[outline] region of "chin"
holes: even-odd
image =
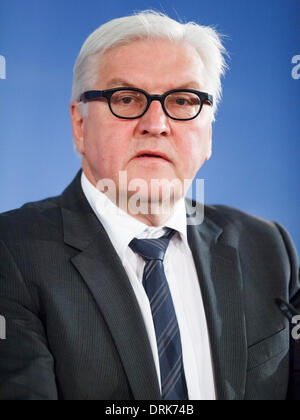
[[[134,192],[130,191],[129,194],[135,199],[139,198],[141,202],[150,204],[157,205],[163,204],[168,205],[168,203],[173,203],[177,201],[184,196],[183,187],[179,180],[175,185],[171,182],[173,181],[166,178],[164,179],[159,179],[157,183],[153,180],[149,182],[145,182],[141,188],[137,188]]]

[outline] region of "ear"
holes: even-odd
[[[84,122],[80,107],[77,102],[71,102],[70,107],[71,121],[72,125],[72,129],[75,146],[78,152],[82,155],[84,155],[84,145],[83,130],[83,126]]]
[[[209,136],[208,140],[208,144],[206,160],[208,161],[211,158],[212,154],[212,124],[210,124],[209,129],[209,131],[208,136]]]

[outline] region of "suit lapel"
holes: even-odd
[[[157,400],[161,398],[153,356],[142,316],[134,293],[127,275],[120,260],[103,227],[91,209],[82,191],[80,184],[81,171],[75,180],[62,196],[62,211],[64,227],[64,239],[66,243],[80,251],[76,256],[72,258],[72,262],[88,286],[109,328],[113,338],[133,393],[134,398],[140,400]]]
[[[245,389],[247,358],[247,350],[245,317],[243,304],[242,279],[238,253],[233,243],[234,235],[226,239],[223,229],[211,218],[210,210],[207,206],[203,224],[188,227],[188,239],[194,259],[200,284],[209,332],[217,393],[217,398],[221,400],[240,400],[244,398]],[[191,206],[189,201],[186,206]],[[192,214],[189,209],[188,214]]]

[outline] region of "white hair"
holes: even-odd
[[[102,25],[89,36],[83,45],[75,63],[73,75],[72,97],[72,101],[79,101],[81,93],[93,89],[98,80],[99,75],[98,70],[101,57],[107,50],[120,45],[125,45],[136,40],[143,40],[166,39],[172,42],[186,43],[194,47],[202,60],[205,72],[205,87],[206,91],[214,96],[214,106],[213,110],[215,111],[222,95],[221,76],[224,74],[227,67],[225,57],[227,53],[221,41],[221,37],[214,28],[207,26],[202,26],[193,22],[181,23],[172,19],[166,15],[152,10],[146,10],[133,15],[112,20]]]

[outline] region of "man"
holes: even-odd
[[[0,398],[5,399],[24,399],[197,400],[286,399],[299,397],[299,376],[296,354],[299,343],[291,338],[289,320],[300,307],[299,265],[295,249],[287,232],[278,224],[266,222],[226,206],[205,206],[202,218],[203,206],[183,198],[201,165],[211,157],[212,123],[221,92],[220,77],[225,69],[224,50],[216,31],[190,23],[185,25],[152,11],[106,23],[92,34],[84,44],[75,64],[71,112],[75,145],[82,158],[82,170],[61,196],[28,205],[0,216],[0,312],[6,322],[6,340],[0,340]],[[152,190],[152,180],[157,180],[156,190]]]

